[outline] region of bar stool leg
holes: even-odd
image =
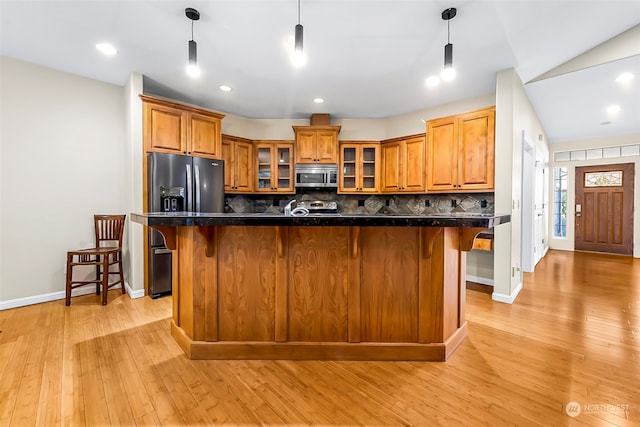
[[[121,290],[122,294],[125,294],[126,293],[123,272],[122,257],[120,256],[118,256],[118,261],[119,275],[121,286]]]
[[[71,292],[72,278],[72,268],[73,254],[69,253],[67,255],[66,277],[65,296],[66,297],[65,301],[65,305],[68,306],[70,305]]]
[[[99,264],[96,264],[95,269],[96,267],[96,272],[95,276],[96,282],[96,295],[100,295],[100,283],[98,282],[100,279],[100,270],[101,268]],[[96,255],[96,261],[98,261],[100,257],[99,255]]]
[[[109,274],[109,259],[108,255],[101,255],[102,257],[102,305],[107,305],[108,288]]]

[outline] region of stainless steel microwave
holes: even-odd
[[[320,188],[337,188],[338,184],[337,180],[338,170],[338,164],[295,164],[295,187]]]

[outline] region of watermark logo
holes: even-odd
[[[594,404],[590,403],[586,404],[582,404],[572,401],[565,405],[565,411],[568,416],[572,417],[576,417],[582,413],[586,414],[601,413],[620,413],[627,414],[631,408],[632,409],[637,406],[630,404]]]
[[[568,403],[567,403],[565,407],[565,411],[569,417],[574,417],[578,416],[581,412],[581,405],[578,403],[573,401]]]

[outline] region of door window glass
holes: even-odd
[[[586,172],[584,175],[584,187],[601,187],[622,186],[622,178],[623,176],[622,171],[609,171],[605,172]]]

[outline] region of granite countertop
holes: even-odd
[[[173,212],[169,213],[132,213],[131,217],[134,222],[149,226],[224,226],[243,225],[266,226],[404,226],[421,227],[429,226],[442,227],[474,227],[491,228],[501,224],[510,222],[510,215],[490,214],[458,213],[419,215],[393,215],[331,214],[313,214],[306,216],[286,216],[282,214],[258,213],[207,213]]]

